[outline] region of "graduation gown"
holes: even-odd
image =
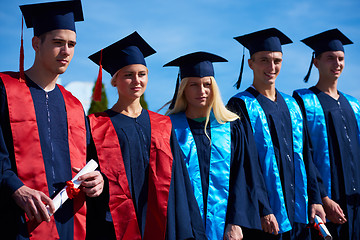
[[[250,145],[246,137],[242,124],[240,120],[230,121],[230,162],[229,185],[228,189],[229,193],[227,201],[227,210],[225,220],[226,224],[233,224],[248,228],[261,229],[259,209],[270,214],[271,210],[267,199],[258,199],[257,191],[264,191],[265,187],[258,163],[256,149],[255,145]],[[210,141],[218,147],[217,144],[225,138],[224,133],[221,139],[213,138],[220,135],[211,135],[211,124],[210,121],[206,129],[208,136],[206,136],[204,129],[206,121],[200,122],[187,118],[183,118],[186,119],[195,143],[196,147],[201,180],[201,186],[204,206],[203,211],[203,219],[206,219],[209,200],[207,199],[214,197],[209,195],[209,188],[220,187],[219,181],[216,182],[216,185],[210,185],[210,170],[212,163],[209,161],[226,161],[226,159],[212,159],[212,149]],[[218,199],[222,196],[218,195],[216,201],[224,201],[224,199]],[[212,226],[207,221],[206,227]],[[215,170],[211,170],[212,174],[216,174]],[[217,216],[219,212],[211,213]],[[220,156],[225,158],[225,154]],[[217,211],[222,210],[217,207]],[[181,136],[177,134],[178,139]],[[216,121],[214,118],[211,122]],[[208,230],[205,232],[213,232]],[[190,178],[195,177],[190,175]]]
[[[266,116],[267,123],[269,127],[271,138],[273,144],[275,157],[280,176],[285,205],[288,218],[294,231],[295,199],[295,169],[293,155],[294,157],[292,130],[292,125],[289,111],[284,99],[278,91],[276,92],[277,96],[277,101],[272,101],[261,94],[250,86],[246,91],[253,95],[258,101]],[[303,158],[305,165],[307,177],[308,205],[322,202],[321,201],[315,168],[312,161],[307,139],[306,130],[303,133]],[[242,119],[243,124],[250,125],[249,115],[245,104],[243,100],[234,96],[228,102],[227,107],[232,111],[244,117]],[[302,224],[302,228],[305,228],[306,224]]]
[[[34,115],[29,118],[36,118],[36,122],[31,125],[21,125],[17,127],[10,121],[7,94],[3,80],[0,81],[0,122],[4,140],[7,157],[2,159],[4,169],[0,200],[1,215],[0,220],[0,227],[2,235],[9,239],[28,239],[29,235],[27,228],[24,212],[17,206],[11,196],[16,190],[24,184],[18,172],[26,170],[29,179],[42,176],[44,182],[32,181],[43,186],[41,190],[53,197],[65,186],[65,182],[72,179],[73,175],[71,168],[74,158],[78,161],[77,167],[83,167],[86,162],[86,146],[87,138],[85,116],[80,102],[60,86],[56,86],[54,90],[47,92],[42,89],[27,77],[23,87],[28,88],[28,96],[19,91],[20,99],[26,99],[23,107],[27,112],[32,106],[27,108],[26,104],[33,104]],[[79,227],[78,223],[85,221],[85,205],[81,211],[82,217],[74,219],[74,213],[78,207],[74,200],[68,200],[53,216],[51,221],[55,220],[56,228],[53,233],[63,239],[85,238],[85,225]],[[16,153],[14,149],[14,141],[11,126],[16,128],[21,137],[21,131],[31,126],[39,131],[30,134],[28,138],[24,137],[21,143],[23,147],[16,146]],[[31,159],[31,165],[23,160],[20,168],[15,157],[29,151],[42,155],[42,160],[37,158]],[[70,116],[73,112],[78,120],[71,121],[72,127],[67,125]],[[67,109],[69,101],[73,101],[72,108]],[[17,81],[15,73],[9,73],[16,78],[12,81]],[[12,104],[21,104],[19,99]],[[37,142],[33,142],[35,138],[38,138]],[[27,149],[23,146],[32,146]],[[40,226],[48,224],[43,222]],[[82,195],[82,206],[84,199]],[[78,148],[74,149],[75,144]]]
[[[348,222],[341,225],[326,223],[334,239],[360,239],[360,150],[359,131],[354,112],[345,96],[340,92],[337,100],[324,93],[315,87],[309,88],[316,96],[320,103],[324,114],[326,127],[328,146],[330,165],[331,187],[331,199],[338,203],[343,210],[346,218]],[[298,101],[306,120],[306,114],[304,102],[300,95],[295,91],[293,96]],[[322,197],[328,196],[327,189],[321,185],[322,193]],[[314,153],[318,150],[313,149]]]
[[[7,161],[8,157],[8,154],[6,148],[5,142],[3,136],[2,129],[0,126],[0,192],[1,190],[1,185],[3,173],[4,170],[3,169],[4,162]]]
[[[109,184],[110,194],[115,185],[127,186],[130,191],[128,198],[131,202],[126,213],[129,215],[136,214],[128,220],[133,225],[122,226],[125,224],[116,225],[122,219],[115,219],[114,212],[112,209],[109,213],[109,205],[115,201],[110,198],[115,197],[111,193],[109,202],[104,201],[94,214],[100,216],[89,224],[95,226],[91,228],[93,233],[89,235],[90,239],[99,239],[94,236],[102,237],[102,233],[94,229],[97,224],[111,226],[110,229],[116,233],[117,239],[133,239],[134,235],[126,235],[127,233],[136,232],[141,236],[136,236],[136,239],[143,237],[148,225],[153,223],[147,221],[147,219],[152,219],[156,216],[146,216],[149,214],[154,214],[153,209],[148,209],[149,201],[155,193],[154,189],[149,187],[153,182],[149,175],[149,171],[151,162],[161,161],[161,158],[155,160],[150,158],[152,141],[151,124],[149,112],[145,110],[135,119],[111,110],[106,110],[105,115],[109,119],[103,124],[108,124],[111,120],[111,125],[115,130],[119,147],[119,154],[121,154],[127,182],[124,184],[120,182],[120,172],[118,184],[109,178]],[[165,239],[206,239],[204,229],[201,224],[201,219],[191,187],[185,165],[182,161],[181,151],[170,125],[171,132],[168,140],[164,136],[170,144],[172,161],[172,166],[169,166],[171,171],[170,175],[171,179],[168,194],[166,213],[166,228]],[[101,124],[95,123],[97,117],[105,116],[103,114],[89,116],[96,150],[104,146],[96,140],[97,132],[97,128],[101,128]],[[100,168],[105,167],[103,160],[99,158]],[[165,119],[167,117],[151,112],[161,118]],[[129,204],[127,200],[122,204]],[[105,154],[104,148],[100,150]],[[106,137],[113,137],[109,135],[104,138],[107,141]],[[134,217],[136,226],[133,224]],[[164,125],[164,130],[168,128]],[[114,230],[114,225],[118,226]]]

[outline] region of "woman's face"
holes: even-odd
[[[210,77],[189,77],[184,92],[185,97],[188,104],[188,108],[201,110],[207,109],[209,105],[212,98],[212,86],[211,88],[212,81]]]
[[[119,98],[124,98],[134,100],[141,97],[144,93],[147,85],[148,79],[148,70],[145,65],[139,64],[133,64],[124,67],[119,70],[115,79],[112,81],[112,85],[116,87],[118,91]]]

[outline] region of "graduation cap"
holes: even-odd
[[[217,55],[206,52],[200,52],[196,52],[192,53],[179,57],[172,61],[164,65],[164,67],[172,66],[176,66],[180,68],[179,73],[176,84],[175,92],[169,109],[173,109],[176,101],[179,86],[180,82],[180,77],[182,79],[188,77],[199,77],[214,76],[213,62],[227,62],[227,60]]]
[[[102,68],[106,71],[112,76],[120,69],[128,65],[137,64],[141,64],[146,66],[145,58],[157,52],[155,51],[136,31],[124,38],[89,56],[89,59],[100,66],[99,73],[95,88],[93,97],[94,101],[101,101],[102,72]]]
[[[59,29],[66,29],[71,30],[75,32],[75,22],[84,20],[83,15],[82,8],[80,0],[76,0],[72,1],[65,1],[42,3],[37,4],[21,5],[20,8],[28,28],[34,28],[34,36],[39,36],[44,33],[54,30]],[[19,82],[25,82],[24,67],[24,60],[23,37],[23,20],[22,23],[21,37],[20,56],[20,73]]]
[[[80,0],[74,0],[72,1],[63,1],[43,3],[26,5],[19,6],[22,12],[25,20],[26,26],[34,29],[34,35],[39,36],[44,33],[54,30],[59,29],[67,29],[76,32],[75,27],[75,22],[84,20],[83,15],[82,8]]]
[[[354,43],[353,42],[345,36],[342,32],[337,29],[331,29],[313,36],[306,38],[302,40],[301,41],[314,50],[308,72],[304,79],[305,82],[307,82],[310,76],[313,63],[315,57],[319,56],[322,53],[328,51],[344,51],[343,45],[346,45]]]
[[[292,43],[292,40],[276,28],[270,28],[268,29],[262,30],[248,34],[240,36],[233,38],[236,40],[246,48],[249,50],[251,57],[255,53],[261,51],[283,52],[281,45]],[[244,63],[244,52],[243,54],[239,78],[236,84],[236,88],[239,89],[241,82],[242,75]]]

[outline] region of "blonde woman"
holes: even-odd
[[[171,119],[181,148],[185,156],[184,160],[188,169],[189,175],[208,239],[243,239],[242,227],[260,229],[259,202],[261,208],[270,209],[267,201],[259,200],[255,190],[264,191],[265,187],[260,174],[255,146],[249,144],[242,125],[237,115],[226,109],[221,99],[220,93],[214,77],[214,71],[212,62],[225,62],[226,60],[219,56],[205,52],[196,52],[177,58],[164,66],[180,66],[180,71],[177,86],[173,100],[167,113]]]
[[[174,135],[169,117],[145,110],[140,106],[140,98],[145,91],[148,81],[148,69],[144,58],[156,52],[136,33],[130,35],[94,54],[89,58],[109,72],[112,76],[111,85],[117,88],[119,97],[114,106],[104,112],[89,116],[92,134],[101,171],[105,174],[108,180],[108,191],[109,201],[97,206],[99,210],[92,219],[96,222],[89,227],[91,234],[87,234],[93,239],[104,239],[105,234],[113,233],[119,239],[206,239],[199,213],[192,210],[197,208],[196,202],[192,192],[185,165],[183,164],[181,151]],[[198,229],[196,223],[200,223]],[[109,236],[109,240],[114,238]]]

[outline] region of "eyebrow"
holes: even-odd
[[[54,41],[58,41],[65,42],[67,41],[62,38],[59,38],[55,37],[51,40]],[[75,45],[76,43],[76,41],[69,40],[69,42]]]
[[[132,71],[128,70],[123,72],[128,73],[133,73],[138,71]],[[141,73],[145,72],[146,74],[146,70],[141,70],[137,72]]]

